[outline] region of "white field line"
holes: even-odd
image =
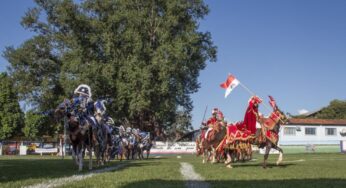
[[[346,159],[346,158],[312,158],[307,160],[313,160],[322,161],[326,160],[324,161],[345,161]]]
[[[204,178],[200,175],[194,171],[193,167],[191,164],[184,162],[180,162],[181,166],[180,171],[184,178],[187,182],[186,183],[186,187],[191,188],[208,188],[210,187],[208,183],[204,182]]]
[[[297,160],[295,160],[287,161],[285,160],[281,162],[283,163],[287,163],[294,162],[292,163],[297,162],[304,162],[307,160],[301,159]]]
[[[25,188],[51,188],[61,186],[69,183],[83,180],[91,177],[97,174],[106,172],[111,171],[117,170],[125,166],[126,164],[123,163],[115,166],[109,167],[103,169],[95,170],[92,172],[87,174],[81,175],[75,175],[68,177],[60,178],[56,178],[48,181],[33,185],[24,187]]]

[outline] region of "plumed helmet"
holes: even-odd
[[[86,96],[91,97],[92,93],[91,95],[91,89],[88,85],[84,84],[79,85],[75,90],[74,93],[77,94],[81,94]]]
[[[258,104],[262,102],[262,99],[257,96],[253,96],[249,99],[248,103],[249,101],[249,105],[250,103],[254,104]]]
[[[138,130],[134,128],[133,130],[132,128],[132,133],[136,135],[137,133],[138,135],[137,131]]]
[[[218,111],[218,108],[213,108],[212,113],[213,115],[218,113],[219,109]]]
[[[130,133],[131,131],[131,127],[127,127],[126,130],[127,133]]]

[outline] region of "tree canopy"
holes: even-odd
[[[15,81],[15,85],[21,100],[25,100],[39,110],[44,111],[54,108],[65,97],[70,97],[74,89],[80,84],[88,84],[92,87],[93,98],[108,98],[111,102],[107,109],[111,116],[120,123],[126,120],[134,126],[145,130],[152,131],[156,128],[172,129],[172,126],[187,129],[191,128],[191,111],[193,107],[190,95],[196,92],[200,86],[198,79],[200,71],[204,69],[208,61],[216,61],[216,48],[213,43],[209,32],[202,32],[198,30],[198,21],[208,14],[209,9],[202,0],[187,1],[183,0],[172,1],[160,0],[141,1],[137,0],[87,0],[83,1],[63,0],[35,0],[37,6],[28,10],[23,18],[21,23],[23,27],[36,34],[17,48],[9,47],[4,51],[4,56],[10,64],[9,71],[10,75]],[[177,120],[185,125],[177,126]]]
[[[23,114],[20,108],[17,95],[16,90],[12,87],[13,83],[6,73],[0,73],[0,138],[1,140],[10,138],[21,133],[21,129],[23,126]]]
[[[344,100],[334,100],[330,102],[330,104],[326,107],[322,108],[320,111],[313,115],[314,118],[329,119],[346,119],[346,101]]]

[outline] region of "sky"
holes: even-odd
[[[251,95],[243,87],[239,86],[225,99],[223,90],[219,85],[226,80],[228,74],[234,75],[241,83],[263,99],[268,107],[268,95],[273,95],[280,109],[294,115],[300,112],[311,112],[328,105],[331,100],[335,99],[346,100],[346,1],[342,0],[220,0],[206,0],[205,3],[209,6],[210,12],[204,19],[199,21],[199,31],[210,32],[214,43],[218,47],[217,62],[208,62],[206,68],[202,70],[198,79],[201,87],[198,92],[192,95],[194,108],[192,112],[192,122],[194,129],[198,128],[207,108],[205,118],[210,117],[212,108],[218,107],[224,114],[226,119],[230,122],[243,120],[248,100]],[[6,46],[18,47],[21,43],[30,38],[33,34],[21,27],[20,21],[28,7],[33,7],[34,3],[30,0],[3,0],[0,7],[0,52],[4,51]],[[0,72],[5,71],[8,64],[4,58],[0,57]],[[270,112],[264,105],[260,105],[260,110],[264,115]]]

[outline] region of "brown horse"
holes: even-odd
[[[265,151],[263,164],[263,168],[267,168],[267,161],[269,154],[269,153],[272,148],[277,150],[278,152],[279,150],[279,157],[276,163],[278,165],[282,162],[283,156],[283,151],[278,145],[279,137],[279,133],[280,127],[288,122],[288,119],[282,111],[281,112],[277,106],[268,118],[261,117],[260,122],[262,128],[261,129],[261,133],[257,139],[255,143],[259,148],[265,148]]]
[[[217,122],[212,125],[212,128],[208,133],[206,137],[207,138],[201,138],[201,139],[198,144],[197,151],[197,153],[199,153],[203,155],[203,163],[207,162],[205,160],[209,158],[209,156],[208,156],[211,150],[212,162],[212,163],[216,163],[216,159],[217,155],[218,154],[216,150],[217,148],[224,139],[226,134],[226,129],[223,123],[224,122]]]
[[[55,111],[54,115],[57,120],[62,120],[60,119],[66,118],[65,121],[67,121],[67,127],[69,132],[69,136],[72,146],[72,156],[78,166],[78,168],[80,172],[83,168],[83,154],[86,148],[89,152],[89,170],[93,169],[92,168],[92,141],[91,136],[92,132],[91,127],[91,122],[87,121],[85,121],[84,125],[81,125],[76,117],[70,110],[72,106],[70,101],[66,99],[65,98],[64,102],[59,105]]]

